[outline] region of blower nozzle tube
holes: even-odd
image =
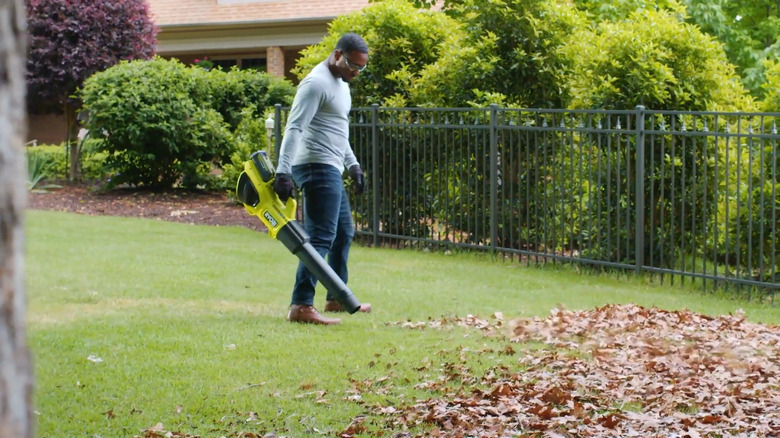
[[[324,260],[314,248],[305,232],[296,221],[290,221],[278,231],[276,238],[282,242],[288,250],[298,257],[304,265],[323,285],[326,289],[332,293],[337,301],[352,315],[360,309],[361,305],[347,286]]]

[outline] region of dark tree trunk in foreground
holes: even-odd
[[[23,148],[26,131],[25,98],[25,9],[22,0],[0,0],[0,438],[30,438],[34,436],[34,422],[32,414],[32,373],[30,357],[26,341],[25,327],[24,260],[24,210],[27,199],[26,169]]]

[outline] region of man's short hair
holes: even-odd
[[[339,50],[343,52],[350,53],[356,51],[360,53],[368,54],[368,47],[366,43],[362,37],[354,33],[345,33],[339,40],[336,46],[336,50]]]

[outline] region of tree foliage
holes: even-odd
[[[780,3],[775,0],[758,0],[738,2],[723,0],[681,0],[687,9],[688,21],[697,25],[705,32],[717,38],[723,45],[729,60],[736,65],[745,85],[755,96],[760,97],[763,91],[762,86],[766,79],[763,61],[780,59]]]
[[[681,22],[669,11],[646,10],[631,13],[626,19],[619,21],[603,21],[593,29],[581,29],[564,49],[573,66],[567,82],[572,91],[571,108],[630,109],[640,104],[654,110],[745,110],[751,108],[750,100],[735,73],[733,65],[729,63],[717,42],[692,25]]]
[[[436,12],[418,9],[405,0],[388,0],[373,4],[358,12],[342,16],[332,22],[329,32],[321,42],[304,50],[295,70],[299,77],[303,77],[318,63],[323,61],[333,50],[340,36],[347,32],[356,32],[366,40],[370,50],[368,66],[352,85],[353,106],[363,106],[373,104],[402,106],[412,101],[412,88],[425,67],[436,62],[444,51],[465,47],[465,35],[460,24],[446,15]]]
[[[615,22],[624,20],[634,12],[645,11],[668,11],[690,23],[698,26],[701,30],[717,39],[723,46],[729,61],[737,67],[737,71],[747,89],[756,97],[762,97],[762,84],[765,80],[764,61],[780,58],[780,4],[775,0],[760,0],[745,2],[722,0],[576,0],[577,6],[589,13],[595,22],[610,21]]]
[[[684,6],[680,4],[678,0],[613,0],[609,1],[601,0],[575,0],[577,7],[586,11],[590,14],[592,20],[596,22],[609,21],[619,21],[626,18],[635,12],[666,10],[672,12],[682,17],[685,12]]]
[[[767,96],[764,61],[778,58],[778,4],[772,0],[741,2],[690,0],[533,0],[450,0],[444,1],[410,0],[404,12],[411,23],[413,14],[444,13],[455,20],[454,35],[465,29],[466,36],[451,37],[429,65],[415,67],[412,74],[402,71],[392,73],[394,78],[402,78],[406,90],[393,90],[393,95],[404,95],[411,104],[423,106],[462,106],[492,103],[522,107],[555,107],[582,106],[582,96],[572,95],[577,89],[592,94],[593,89],[611,88],[616,80],[624,82],[618,91],[629,109],[642,102],[662,101],[665,108],[678,103],[677,110],[704,108],[749,108],[749,98],[743,95],[746,90],[759,99]],[[595,57],[606,61],[613,55],[608,50],[616,50],[619,56],[640,56],[626,65],[604,68],[606,84],[594,72],[581,69]],[[623,46],[609,42],[608,29],[620,30]],[[661,26],[660,35],[652,35],[653,29],[630,29],[642,25]],[[652,46],[641,48],[631,38],[640,36]],[[662,75],[675,75],[675,84],[664,86]],[[374,69],[374,76],[382,77],[394,71]],[[679,39],[689,34],[691,39],[686,45]],[[708,70],[706,74],[694,71],[701,66]],[[629,70],[646,75],[632,77]],[[372,7],[388,2],[378,0]],[[743,88],[733,82],[742,80]]]
[[[61,112],[75,91],[88,77],[117,63],[121,60],[148,59],[154,55],[157,30],[149,16],[149,10],[146,0],[26,0],[28,18],[29,46],[27,62],[27,79],[30,108],[35,111],[50,112]]]
[[[495,50],[482,53],[492,67],[489,73],[480,78],[482,92],[499,93],[512,105],[522,107],[536,107],[553,108],[564,107],[568,99],[566,91],[565,76],[570,60],[562,55],[560,49],[568,44],[572,33],[587,26],[586,16],[568,1],[560,0],[463,0],[450,4],[446,10],[447,14],[462,21],[472,36],[485,35],[495,35]]]
[[[398,106],[408,104],[418,106],[463,106],[496,103],[518,106],[554,107],[564,104],[566,99],[564,82],[567,60],[561,57],[559,51],[574,30],[587,25],[584,14],[565,1],[533,0],[498,0],[487,2],[480,0],[454,0],[443,3],[444,12],[430,10],[431,2],[412,2],[400,0],[390,0],[374,3],[360,12],[339,18],[333,24],[328,36],[313,50],[309,50],[299,66],[303,73],[330,51],[341,33],[351,30],[363,34],[372,50],[370,66],[354,89],[356,104],[390,102]]]
[[[762,110],[769,112],[780,112],[780,61],[768,61],[765,62],[766,70],[766,81],[763,85],[765,96],[762,102]]]
[[[407,53],[414,53],[414,64],[391,56],[388,63],[375,62],[368,81],[386,80],[391,85],[371,89],[375,102],[399,102],[416,106],[484,106],[490,103],[516,107],[631,110],[640,104],[652,110],[741,111],[756,109],[719,42],[685,20],[685,10],[676,0],[596,2],[557,0],[453,0],[443,4],[443,13],[453,21],[448,40],[436,33],[416,36],[445,40],[428,59],[413,52],[423,44],[400,44]],[[578,174],[583,163],[634,163],[636,148],[613,148],[600,140],[571,157],[564,136],[555,134],[548,138],[499,138],[502,167],[509,156],[543,156],[550,160],[542,167],[536,161],[518,165],[531,171],[513,180],[513,169],[501,169],[502,184],[497,193],[521,193],[523,177],[539,182],[538,193],[549,194],[557,201],[535,206],[536,200],[515,196],[504,212],[536,211],[546,222],[563,226],[586,208],[594,209],[599,226],[588,232],[588,248],[602,260],[633,263],[643,254],[647,260],[660,255],[665,263],[673,263],[678,255],[680,239],[707,239],[709,227],[681,230],[675,225],[713,217],[716,207],[713,160],[717,145],[697,137],[672,164],[660,145],[646,147],[646,175],[646,218],[675,213],[675,220],[660,225],[648,223],[642,233],[665,236],[661,247],[626,250],[635,239],[634,231],[612,226],[637,211],[631,198],[612,199],[601,190],[607,180],[627,188],[637,180],[633,169],[623,166],[618,174]],[[481,130],[465,130],[446,140],[447,152],[433,152],[442,150],[435,135],[384,132],[375,146],[382,160],[376,165],[382,193],[378,219],[392,232],[426,235],[417,219],[440,204],[465,205],[486,219],[491,213],[486,180],[489,170],[489,143]],[[371,43],[387,43],[375,37],[388,35],[387,40],[395,44],[395,32],[406,36],[405,24],[419,24],[414,14],[432,18],[430,2],[385,2],[377,3],[364,10],[366,17],[391,4],[402,14],[402,20],[367,21],[360,13],[346,18],[331,30],[329,51],[340,33],[351,29],[372,37]],[[516,236],[544,232],[516,218],[498,218],[501,231],[517,225]],[[487,237],[469,229],[468,217],[455,215],[449,224],[478,241]],[[400,175],[404,172],[424,174],[441,186],[431,189],[425,181],[385,178],[379,175]],[[607,116],[590,124],[628,127],[629,116]],[[536,127],[570,122],[546,117],[534,121]],[[573,247],[577,242],[543,241],[549,247]],[[593,193],[587,207],[583,207],[577,193]],[[675,205],[667,198],[653,199],[652,193],[670,193]],[[404,123],[404,112],[396,112],[391,122]],[[446,117],[432,114],[433,123],[448,123]],[[411,130],[420,116],[408,113]],[[469,121],[478,119],[487,113],[473,112]],[[402,218],[413,218],[414,223],[402,223]],[[371,87],[361,82],[361,90]]]

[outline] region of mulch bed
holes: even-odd
[[[160,191],[129,189],[97,190],[85,185],[65,185],[61,188],[30,192],[28,200],[28,208],[32,209],[70,212],[82,214],[148,218],[184,223],[220,226],[240,226],[259,231],[265,231],[265,227],[258,218],[247,213],[243,206],[228,197],[227,192],[195,191],[179,189]]]

